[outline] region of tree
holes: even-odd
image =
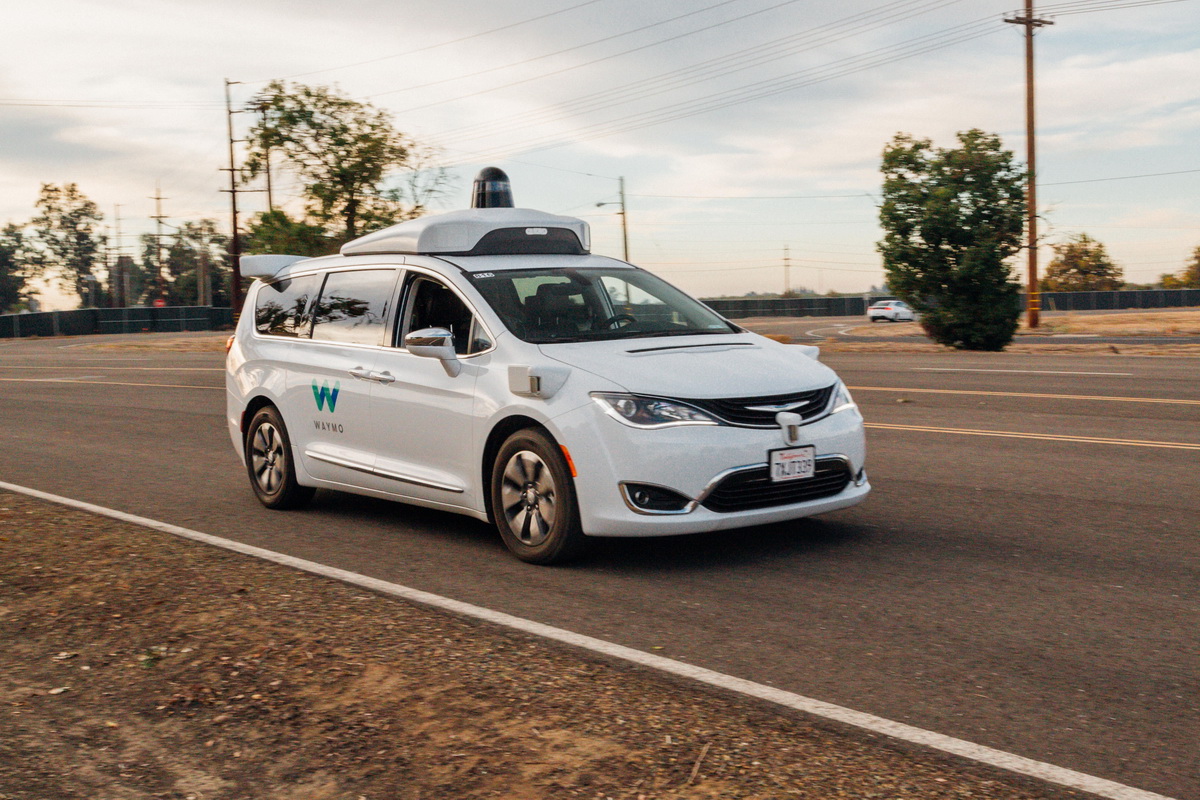
[[[4,313],[17,307],[28,295],[26,288],[27,275],[26,264],[27,253],[22,228],[9,222],[0,232],[0,313]]]
[[[143,302],[162,297],[168,305],[226,305],[229,301],[229,282],[231,274],[228,253],[228,237],[218,231],[215,220],[186,221],[161,244],[153,234],[142,234],[142,268],[134,273],[134,280],[140,284]]]
[[[1192,253],[1191,260],[1179,275],[1166,274],[1161,276],[1162,288],[1169,289],[1200,288],[1200,245]]]
[[[995,135],[974,129],[957,134],[958,148],[936,150],[930,141],[899,133],[884,149],[881,170],[884,176],[880,221],[885,237],[876,247],[883,257],[888,286],[920,313],[921,324],[935,341],[961,349],[1001,350],[1012,340],[1020,313],[1018,300],[1019,286],[1010,279],[1006,260],[1019,250],[1026,204],[1024,191],[1025,173]]]
[[[1051,246],[1056,254],[1049,264],[1041,284],[1042,291],[1061,291],[1065,292],[1084,291],[1104,291],[1120,289],[1124,282],[1122,269],[1110,259],[1103,244],[1095,240],[1085,233],[1081,233],[1062,243]]]
[[[305,208],[313,221],[328,230],[336,245],[354,238],[360,231],[420,215],[431,195],[440,192],[446,181],[444,169],[425,169],[433,151],[417,144],[395,128],[390,113],[342,95],[329,87],[313,87],[276,81],[269,84],[249,105],[262,115],[249,133],[249,153],[245,167],[252,178],[266,170],[269,155],[279,154],[304,183]]]
[[[167,252],[166,267],[171,279],[166,301],[172,305],[229,305],[228,284],[231,273],[228,255],[228,237],[218,231],[216,221],[209,219],[185,222],[173,235]]]
[[[103,218],[96,204],[80,192],[73,182],[60,187],[50,184],[42,184],[36,206],[40,213],[30,221],[33,228],[31,264],[40,272],[49,269],[55,271],[63,285],[71,289],[83,300],[88,299],[96,300],[95,291],[98,284],[94,273],[100,250],[107,238],[97,230]]]
[[[323,227],[300,220],[294,220],[283,211],[278,209],[258,214],[250,225],[245,238],[245,252],[252,254],[258,253],[318,256],[337,252],[338,245],[328,238]]]

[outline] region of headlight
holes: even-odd
[[[694,407],[681,403],[665,399],[618,393],[597,393],[590,394],[594,401],[608,414],[624,424],[640,428],[658,428],[685,425],[716,425],[720,424],[714,417]]]
[[[858,408],[853,400],[845,384],[839,380],[834,392],[831,402],[831,407],[830,414],[838,413],[845,410]]]

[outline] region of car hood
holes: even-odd
[[[815,360],[817,348],[798,345],[785,345],[755,334],[742,334],[657,337],[540,345],[543,354],[566,365],[590,372],[615,383],[634,393],[698,399],[765,396],[795,393],[829,386],[837,380],[836,374],[829,368]]]

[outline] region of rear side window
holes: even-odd
[[[314,306],[312,314],[313,325],[312,338],[317,340],[376,345],[381,344],[392,302],[397,274],[396,270],[358,270],[328,273],[319,299]]]
[[[257,293],[255,305],[255,326],[259,334],[293,337],[308,335],[309,305],[320,285],[320,275],[309,275],[280,281],[262,286]]]

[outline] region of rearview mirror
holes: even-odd
[[[453,342],[453,334],[445,328],[432,327],[411,332],[404,337],[404,346],[411,353],[418,356],[439,359],[449,376],[454,377],[461,372],[461,364],[457,357]]]

